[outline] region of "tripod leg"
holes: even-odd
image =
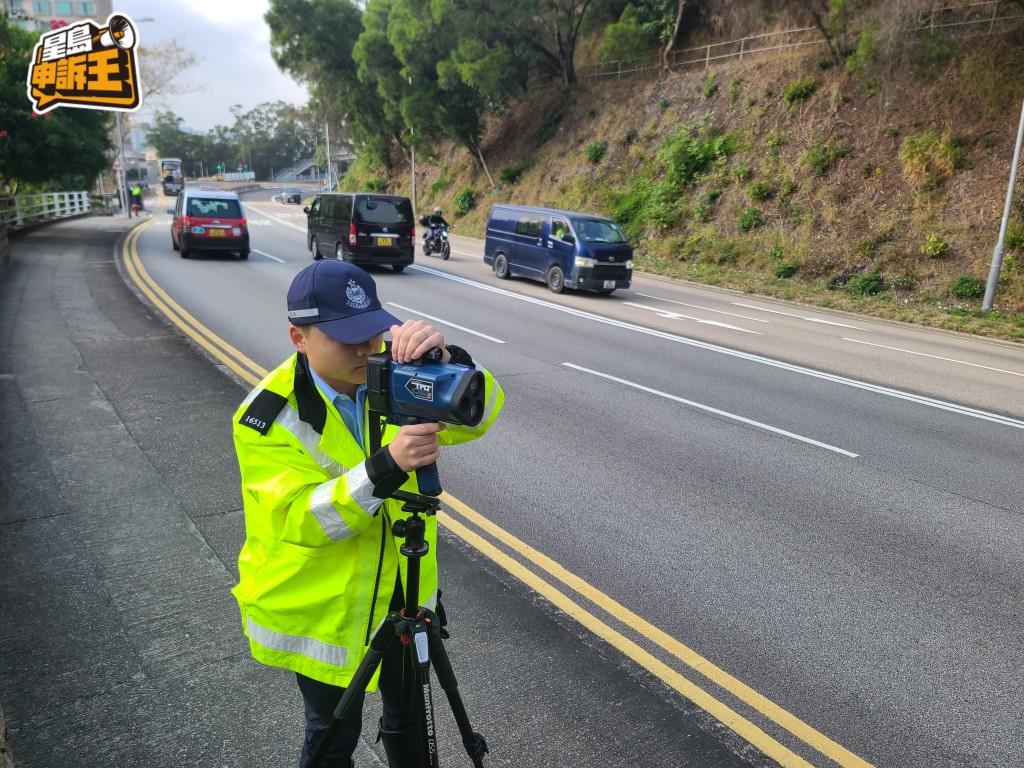
[[[391,643],[396,640],[396,631],[402,624],[403,618],[396,612],[392,612],[372,639],[370,647],[353,676],[335,710],[333,719],[321,738],[305,768],[317,768],[325,757],[338,729],[355,702],[360,702],[367,686]]]
[[[458,689],[458,685],[448,656],[440,635],[440,621],[435,621],[437,629],[430,633],[429,647],[432,661],[439,682],[445,692],[460,732],[463,744],[475,768],[483,768],[483,757],[489,751],[484,737],[473,730]]]

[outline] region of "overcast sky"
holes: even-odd
[[[268,27],[263,18],[270,0],[114,0],[114,10],[125,13],[135,21],[141,43],[146,46],[159,45],[160,41],[176,40],[200,59],[198,66],[184,73],[181,80],[203,86],[202,90],[173,98],[166,106],[184,120],[183,126],[205,132],[217,125],[231,126],[234,121],[230,111],[231,105],[240,104],[245,112],[264,102],[284,101],[300,107],[307,102],[307,90],[278,69],[271,56]],[[144,103],[138,114],[140,120],[150,120],[152,106]],[[152,22],[137,22],[150,17]],[[140,74],[145,79],[144,65]]]

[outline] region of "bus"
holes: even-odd
[[[162,182],[163,190],[165,194],[176,195],[184,189],[184,178],[182,168],[182,160],[179,158],[163,158],[160,162],[160,175]]]

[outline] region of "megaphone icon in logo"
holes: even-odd
[[[97,34],[92,36],[92,40],[104,48],[117,47],[125,51],[133,47],[136,40],[136,32],[130,20],[126,16],[114,14],[108,18],[108,27],[104,29],[97,29]]]

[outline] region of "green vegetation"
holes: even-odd
[[[984,295],[986,284],[980,278],[970,275],[959,275],[950,282],[949,289],[951,294],[956,298],[963,300],[968,300],[980,298]]]
[[[920,134],[908,135],[903,139],[899,152],[899,158],[906,176],[912,182],[924,189],[934,189],[954,174],[961,164],[961,152],[951,139],[948,132],[939,133],[930,128]]]
[[[604,157],[607,151],[607,142],[602,140],[592,142],[585,147],[583,151],[586,158],[593,164],[599,163]]]
[[[816,81],[812,76],[804,79],[792,82],[785,86],[783,93],[783,100],[789,105],[808,99],[817,89],[818,85]]]
[[[476,205],[475,192],[472,186],[466,184],[459,192],[454,199],[454,211],[456,217],[462,217],[468,214]]]

